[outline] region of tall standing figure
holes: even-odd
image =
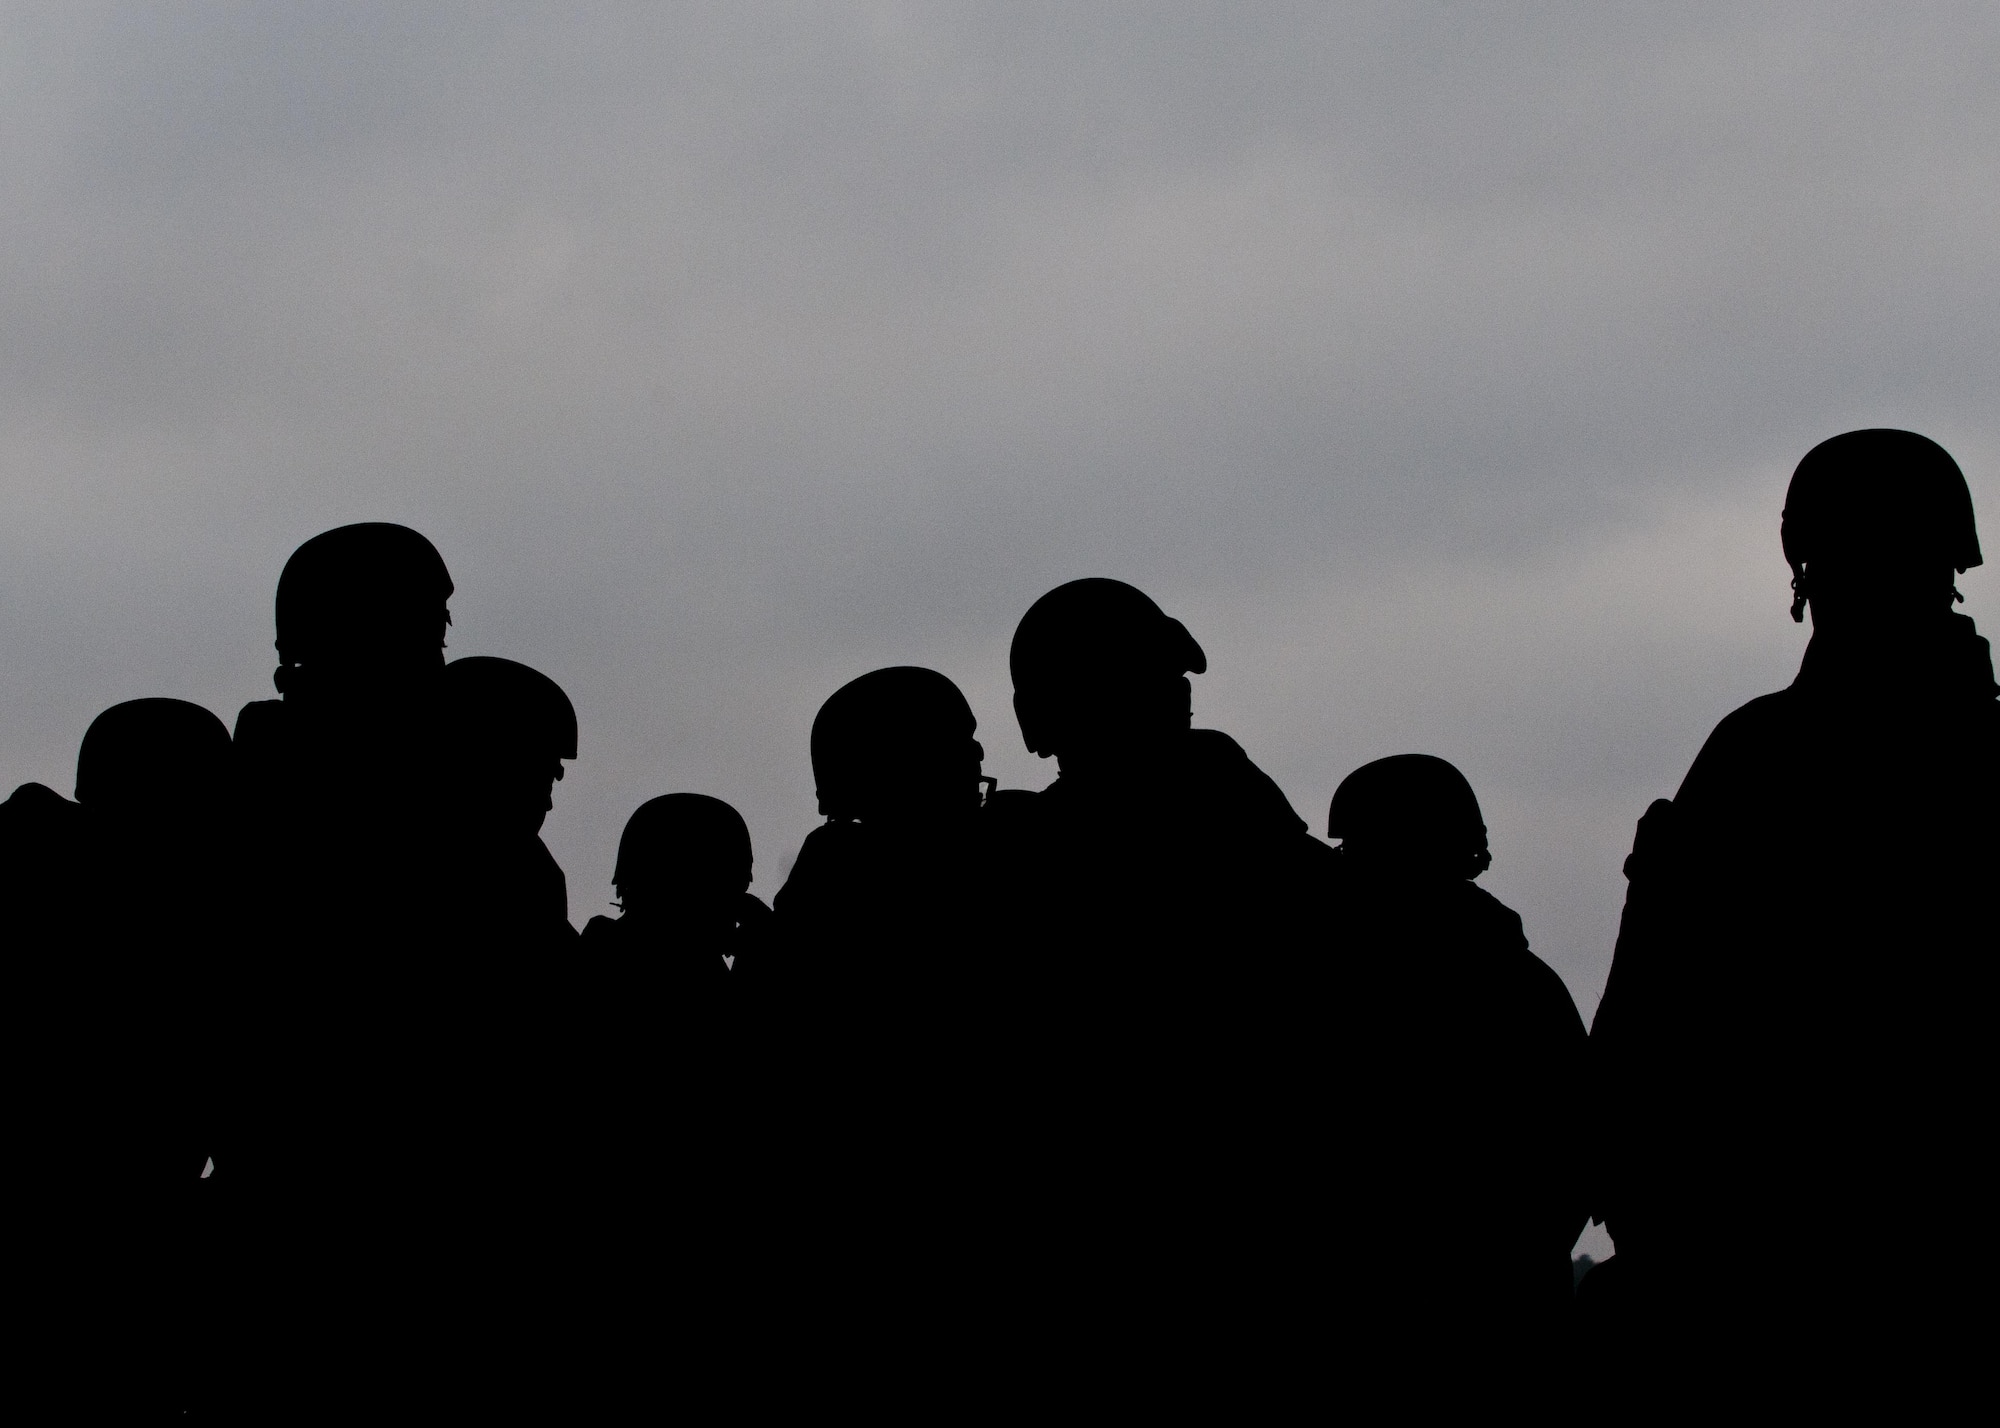
[[[1022,1192],[1018,1222],[1033,1229],[1020,1261],[1066,1288],[1036,1321],[1061,1339],[1049,1348],[1108,1375],[1182,1388],[1275,1389],[1318,1331],[1296,1309],[1324,1286],[1314,1247],[1328,1110],[1320,990],[1336,953],[1320,929],[1333,859],[1275,785],[1224,732],[1192,728],[1192,674],[1207,670],[1207,656],[1185,626],[1130,584],[1086,578],[1050,590],[1021,619],[1010,652],[1015,711],[1029,751],[1057,760],[1060,777],[1007,814],[1012,851],[1002,893],[1019,929],[1011,953],[1018,1011],[1016,1083],[1025,1097],[1020,1160],[1037,1169]]]
[[[31,1307],[14,1349],[29,1383],[41,1377],[77,1415],[145,1417],[206,1405],[218,1313],[228,1300],[217,1280],[212,1232],[218,1186],[202,1172],[215,1149],[216,995],[234,969],[238,927],[230,916],[233,794],[230,733],[214,713],[181,700],[148,697],[114,705],[92,721],[78,753],[74,805],[33,784],[0,807],[0,844],[32,838],[32,846],[8,846],[5,873],[32,872],[45,881],[7,890],[10,910],[26,898],[63,897],[63,917],[40,943],[9,928],[19,1076],[9,1130],[25,1172],[14,1203],[22,1233],[9,1261],[17,1302]],[[35,1402],[31,1389],[15,1384],[19,1401]]]
[[[236,1364],[227,1376],[240,1412],[280,1413],[336,1400],[373,1401],[393,1385],[439,1382],[439,1327],[451,1319],[428,1290],[438,1279],[422,1207],[440,1128],[451,1126],[461,1107],[446,1085],[461,1069],[451,1050],[463,1011],[458,980],[439,953],[447,908],[439,885],[448,847],[442,788],[444,642],[453,583],[436,548],[414,529],[370,522],[329,530],[300,545],[283,567],[276,598],[279,701],[252,702],[240,712],[233,741],[244,788],[251,947],[228,1001],[234,1127],[215,1156],[217,1178],[241,1207]]]
[[[1786,498],[1781,542],[1793,572],[1795,620],[1810,612],[1814,631],[1795,682],[1730,714],[1710,736],[1673,801],[1656,803],[1640,825],[1614,967],[1592,1031],[1608,1146],[1597,1202],[1617,1245],[1616,1295],[1602,1304],[1640,1376],[1682,1377],[1690,1365],[1821,1374],[1840,1356],[1839,1382],[1864,1365],[1913,1368],[1903,1349],[1948,1366],[1964,1332],[1959,1286],[1986,1282],[1983,1237],[1959,1212],[1987,1200],[1981,1127],[1989,1111],[1994,866],[2000,846],[2000,717],[1989,647],[1954,606],[1954,575],[1982,563],[1968,488],[1956,462],[1934,442],[1908,431],[1853,431],[1818,445],[1799,464]]]
[[[996,1006],[991,829],[976,719],[962,691],[942,672],[898,665],[865,673],[831,694],[813,721],[809,751],[819,808],[827,820],[808,835],[773,907],[779,959],[773,977],[789,1129],[776,1178],[799,1186],[787,1211],[797,1241],[790,1268],[807,1331],[791,1335],[792,1353],[811,1357],[828,1373],[898,1394],[981,1376],[973,1364],[996,1362],[1007,1326],[992,1313],[991,1246],[1005,1211],[992,1183],[1004,1175],[990,1101]]]

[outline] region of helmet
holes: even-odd
[[[75,792],[77,802],[91,809],[171,811],[193,797],[212,800],[223,792],[230,774],[232,751],[229,731],[215,714],[200,706],[171,698],[146,698],[117,704],[101,713],[90,725],[79,749]]]
[[[926,668],[903,666],[875,670],[844,685],[824,702],[812,726],[810,748],[820,813],[836,819],[862,818],[865,807],[956,778],[959,769],[969,768],[964,785],[968,798],[977,799],[979,761],[983,753],[975,739],[977,721],[961,690],[945,675]]]
[[[1188,719],[1186,672],[1205,672],[1206,656],[1182,623],[1167,616],[1148,596],[1124,582],[1092,577],[1059,586],[1036,601],[1019,623],[1010,651],[1015,713],[1029,750],[1044,757],[1061,752],[1078,738],[1102,739],[1110,727],[1128,735],[1144,725],[1155,735],[1174,723],[1184,730]],[[1170,680],[1179,684],[1178,697],[1163,699]]]
[[[1181,622],[1167,616],[1153,600],[1131,585],[1105,578],[1086,578],[1063,584],[1038,599],[1019,622],[1010,650],[1010,672],[1017,691],[1062,684],[1078,678],[1101,680],[1107,675],[1173,676],[1207,671],[1206,655]]]
[[[1327,836],[1358,844],[1404,848],[1423,848],[1462,854],[1470,861],[1470,877],[1490,866],[1487,832],[1474,791],[1461,772],[1446,760],[1426,754],[1403,754],[1372,761],[1349,774],[1335,790],[1329,811]]]
[[[450,662],[444,669],[444,694],[449,736],[489,747],[497,746],[547,758],[576,759],[579,727],[573,705],[562,689],[549,677],[516,661],[490,656],[469,656]]]
[[[1834,551],[1903,552],[1950,565],[1959,572],[1982,564],[1970,491],[1955,460],[1935,442],[1916,433],[1893,429],[1863,429],[1839,435],[1815,446],[1799,463],[1788,489],[1781,525],[1784,554],[1795,570]]]
[[[612,882],[618,887],[658,879],[665,869],[691,881],[713,881],[747,886],[754,865],[749,831],[740,814],[728,803],[706,795],[684,792],[654,798],[641,805],[627,822],[619,844]]]
[[[424,536],[406,527],[387,523],[364,523],[340,527],[311,538],[294,552],[281,573],[276,596],[277,649],[285,664],[295,664],[333,652],[351,652],[387,641],[396,646],[434,639],[440,651],[449,616],[445,605],[455,588],[439,552]]]

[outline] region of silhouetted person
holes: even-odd
[[[1025,1212],[1072,1282],[1069,1301],[1048,1320],[1050,1337],[1104,1373],[1168,1373],[1173,1363],[1197,1364],[1211,1387],[1231,1378],[1275,1386],[1274,1365],[1297,1365],[1304,1321],[1288,1307],[1323,1275],[1305,1190],[1323,1156],[1307,1128],[1326,1113],[1327,1082],[1318,1054],[1326,936],[1306,921],[1322,912],[1332,853],[1311,837],[1278,788],[1225,733],[1192,729],[1190,672],[1204,672],[1207,658],[1187,630],[1136,588],[1095,578],[1058,586],[1021,619],[1010,653],[1015,710],[1029,750],[1058,760],[1060,777],[1042,793],[1004,805],[1017,858],[1009,875],[1020,940],[1011,951],[1028,1010],[1017,1041],[1042,1179]]]
[[[873,670],[844,686],[826,701],[813,723],[811,753],[819,810],[828,820],[808,836],[774,905],[792,950],[793,976],[827,994],[844,996],[884,1017],[901,1016],[884,1002],[934,1001],[941,980],[960,976],[971,956],[960,947],[979,931],[971,916],[983,871],[975,844],[982,802],[982,747],[975,737],[976,721],[961,691],[943,674],[913,666]]]
[[[279,702],[250,703],[239,715],[234,739],[247,795],[247,864],[260,955],[248,961],[234,1001],[238,1145],[215,1161],[246,1210],[240,1223],[239,1362],[230,1381],[246,1414],[326,1402],[379,1402],[388,1385],[432,1386],[454,1363],[439,1351],[433,1246],[438,1134],[467,1104],[453,1080],[474,1071],[451,1055],[462,1019],[462,971],[448,966],[447,832],[440,704],[451,579],[431,542],[406,527],[377,523],[340,527],[306,541],[285,564],[276,595]]]
[[[767,1032],[769,909],[748,892],[754,859],[747,826],[728,803],[697,793],[676,793],[648,800],[627,820],[613,875],[623,915],[589,922],[576,963],[576,1024],[558,1142],[570,1147],[565,1177],[575,1210],[564,1216],[572,1270],[562,1317],[583,1377],[698,1400],[716,1378],[735,1378],[739,1396],[757,1372],[785,1359],[767,1317],[788,1295],[771,1250],[786,1237],[783,1206],[818,1193],[815,1164],[792,1186],[771,1180],[777,1133],[769,1096],[775,1041]],[[647,1383],[664,1341],[678,1366],[673,1387]]]
[[[539,836],[564,764],[578,755],[578,721],[568,697],[548,676],[513,660],[475,655],[446,664],[439,693],[436,765],[442,857],[434,873],[441,928],[433,945],[414,947],[405,985],[429,1013],[405,1070],[404,1096],[428,1105],[417,1133],[400,1153],[399,1231],[407,1237],[399,1281],[433,1316],[426,1373],[438,1384],[471,1377],[470,1392],[516,1403],[535,1386],[525,1370],[545,1363],[569,1312],[551,1261],[574,1239],[580,1206],[557,1200],[578,1162],[576,1143],[582,1005],[594,990],[579,984],[575,931],[568,920],[567,880]]]
[[[324,943],[387,932],[425,918],[431,908],[440,833],[437,800],[438,717],[452,581],[435,548],[421,534],[398,525],[371,523],[335,528],[304,543],[285,564],[276,597],[279,701],[252,702],[238,716],[235,739],[257,820],[268,834],[263,875],[284,937]]]
[[[92,1088],[78,1084],[72,1070],[79,1059],[78,1026],[89,1015],[92,981],[75,930],[90,889],[82,808],[45,785],[31,782],[18,787],[0,807],[0,942],[5,944],[6,1023],[16,1071],[9,1155],[18,1197],[10,1279],[21,1327],[13,1346],[21,1375],[41,1388],[17,1396],[28,1403],[55,1392],[91,1367],[90,1345],[105,1335],[88,1317],[89,1302],[69,1262],[83,1253],[80,1241],[95,1230],[90,1213],[76,1214],[77,1184],[89,1182],[91,1166],[76,1162]],[[48,1306],[46,1315],[28,1306]]]
[[[389,968],[411,946],[427,945],[443,919],[436,888],[445,842],[440,703],[451,579],[434,547],[422,535],[399,525],[372,523],[339,527],[308,540],[286,562],[276,596],[279,701],[252,702],[238,714],[235,742],[256,836],[254,876],[264,929],[292,954],[339,955],[346,967],[341,990],[371,996],[352,976],[406,975],[408,967]]]
[[[17,1089],[29,1206],[16,1211],[25,1232],[15,1267],[31,1290],[20,1298],[46,1339],[24,1352],[24,1363],[61,1381],[64,1398],[76,1408],[183,1411],[195,1400],[216,1304],[211,1186],[202,1180],[203,1162],[216,1145],[212,1009],[219,965],[233,938],[228,871],[233,789],[229,733],[212,712],[176,699],[141,699],[113,706],[93,721],[79,749],[74,806],[48,795],[27,805],[39,826],[41,870],[70,901],[41,945],[11,944],[38,970],[36,993],[21,1002],[25,1080]]]
[[[1978,1203],[1986,1150],[1974,1130],[1990,1111],[1992,888],[2000,828],[2000,717],[1988,644],[1953,607],[1953,574],[1982,563],[1968,489],[1954,461],[1933,442],[1909,432],[1867,429],[1822,442],[1800,462],[1787,495],[1781,540],[1794,573],[1794,618],[1811,611],[1814,632],[1795,683],[1733,712],[1711,735],[1672,802],[1656,803],[1639,826],[1615,962],[1592,1032],[1607,1140],[1598,1204],[1618,1247],[1600,1306],[1639,1365],[1634,1392],[1660,1391],[1694,1371],[1769,1373],[1776,1362],[1791,1385],[1849,1383],[1884,1368],[1904,1384],[1971,1363],[1963,1286],[1985,1283],[1991,1260],[1958,1209]],[[1755,1282],[1732,1282],[1743,1249],[1756,1251]],[[1949,1252],[1931,1248],[1935,1233],[1953,1236]]]
[[[810,753],[822,824],[808,836],[774,905],[781,950],[774,990],[795,1088],[789,1101],[805,1175],[824,1176],[822,1188],[796,1211],[803,1286],[814,1319],[839,1325],[839,1339],[812,1345],[833,1360],[829,1369],[886,1387],[904,1381],[906,1352],[946,1370],[989,1307],[991,1287],[969,1255],[971,1227],[988,1222],[986,1186],[971,1183],[972,1146],[992,1156],[990,1101],[994,882],[982,801],[983,755],[970,705],[951,679],[930,669],[891,666],[855,678],[827,699],[813,722]],[[847,1303],[851,1284],[872,1280],[878,1291],[866,1306]]]
[[[1585,1077],[1586,1032],[1565,986],[1529,948],[1519,916],[1473,883],[1492,861],[1477,797],[1458,769],[1438,757],[1410,753],[1370,762],[1343,779],[1331,802],[1327,835],[1338,840],[1345,901],[1343,991],[1334,1022],[1349,1086],[1368,1088],[1341,1106],[1342,1139],[1352,1161],[1338,1201],[1352,1210],[1340,1258],[1368,1283],[1377,1324],[1404,1351],[1463,1364],[1479,1355],[1502,1366],[1551,1370],[1566,1342],[1572,1287],[1571,1249],[1587,1218],[1586,1190],[1574,1142]],[[1434,1243],[1435,1269],[1411,1273],[1411,1239]]]

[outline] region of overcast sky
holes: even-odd
[[[933,665],[965,687],[1004,785],[1046,784],[1011,720],[1004,651],[1028,603],[1061,580],[1110,574],[1146,588],[1206,646],[1196,722],[1234,733],[1317,827],[1338,779],[1371,757],[1427,750],[1459,763],[1481,795],[1496,859],[1487,878],[1591,1016],[1609,964],[1633,820],[1676,783],[1721,715],[1792,678],[1807,632],[1791,624],[1777,518],[1789,470],[1816,440],[1859,425],[1912,426],[1954,452],[2000,545],[2000,9],[1990,5],[1083,5],[6,5],[0,35],[0,787],[35,778],[68,793],[83,728],[114,701],[170,694],[220,713],[272,694],[272,591],[287,554],[316,531],[355,520],[404,521],[433,538],[458,581],[450,652],[507,654],[556,676],[578,705],[583,745],[547,827],[579,923],[605,906],[617,832],[645,797],[686,788],[725,797],[749,818],[765,896],[816,819],[806,737],[817,704],[844,680],[889,662]],[[1960,581],[1983,628],[2000,624],[1994,575]]]

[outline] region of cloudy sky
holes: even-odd
[[[144,694],[193,698],[224,716],[271,692],[271,594],[287,553],[315,531],[364,518],[411,523],[436,541],[457,579],[452,652],[512,655],[556,676],[579,706],[583,747],[547,827],[579,922],[604,908],[617,832],[640,800],[678,788],[724,796],[750,819],[766,896],[815,820],[806,730],[838,683],[887,662],[933,665],[966,688],[1003,784],[1047,783],[1011,721],[1004,651],[1018,615],[1056,582],[1101,573],[1145,587],[1208,648],[1196,722],[1232,731],[1315,822],[1341,776],[1368,758],[1422,749],[1457,761],[1483,798],[1497,859],[1488,879],[1591,1015],[1611,953],[1632,821],[1677,781],[1719,716],[1790,679],[1807,633],[1790,623],[1776,520],[1789,469],[1817,439],[1860,425],[1913,426],[1954,451],[2000,544],[2000,10],[1990,5],[1037,5],[6,5],[0,23],[0,778],[71,788],[77,740],[99,709]],[[1995,577],[1960,582],[1984,628],[2000,625]]]

